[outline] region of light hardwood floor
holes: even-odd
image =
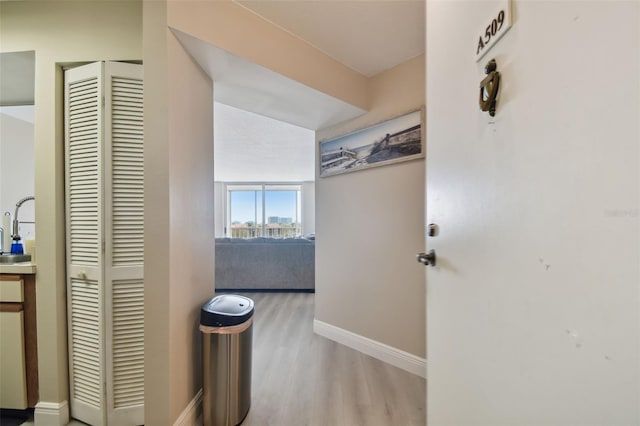
[[[421,378],[313,333],[314,305],[314,295],[306,293],[241,293],[255,301],[253,347],[252,404],[249,413],[241,426],[422,426],[426,424],[426,381]],[[85,424],[73,420],[69,426],[79,426]],[[32,420],[22,426],[34,426]]]
[[[292,426],[313,425],[342,426],[409,426],[426,424],[425,401],[426,384],[424,379],[382,362],[313,333],[314,305],[314,295],[301,293],[247,293],[255,302],[255,310],[252,399],[251,409],[242,426]]]

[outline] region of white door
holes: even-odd
[[[115,62],[98,62],[67,70],[65,74],[65,131],[67,247],[67,258],[70,394],[71,416],[92,425],[139,425],[144,423],[144,370],[143,191],[144,175],[143,158],[143,70],[141,65]]]
[[[474,60],[479,38],[505,2],[427,1],[427,222],[439,225],[439,235],[428,238],[428,248],[437,251],[437,266],[427,269],[427,416],[429,426],[518,425],[640,425],[640,296],[640,150],[640,2],[555,2],[513,1],[513,26],[479,63]],[[478,108],[479,82],[485,77],[484,65],[494,57],[503,82],[495,118]]]
[[[103,217],[104,205],[102,196],[104,162],[102,153],[103,137],[103,64],[99,62],[65,71],[65,161],[67,248],[67,283],[70,396],[71,416],[93,425],[105,424],[106,412],[104,398],[105,369],[104,354],[105,325],[104,321],[103,228]]]

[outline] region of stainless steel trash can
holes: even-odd
[[[203,394],[203,414],[204,426],[235,426],[241,423],[249,411],[251,399],[252,349],[252,337],[254,302],[249,298],[237,295],[220,295],[211,299],[201,307],[200,328],[202,335]]]

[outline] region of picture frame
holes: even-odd
[[[325,177],[413,160],[425,157],[424,107],[418,109],[365,128],[337,137],[319,142],[319,177]]]

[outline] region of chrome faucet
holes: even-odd
[[[14,216],[13,222],[12,237],[13,241],[19,241],[21,238],[19,234],[19,224],[18,215],[19,209],[22,205],[25,202],[31,200],[35,200],[35,196],[28,196],[23,198],[16,203],[15,215]]]

